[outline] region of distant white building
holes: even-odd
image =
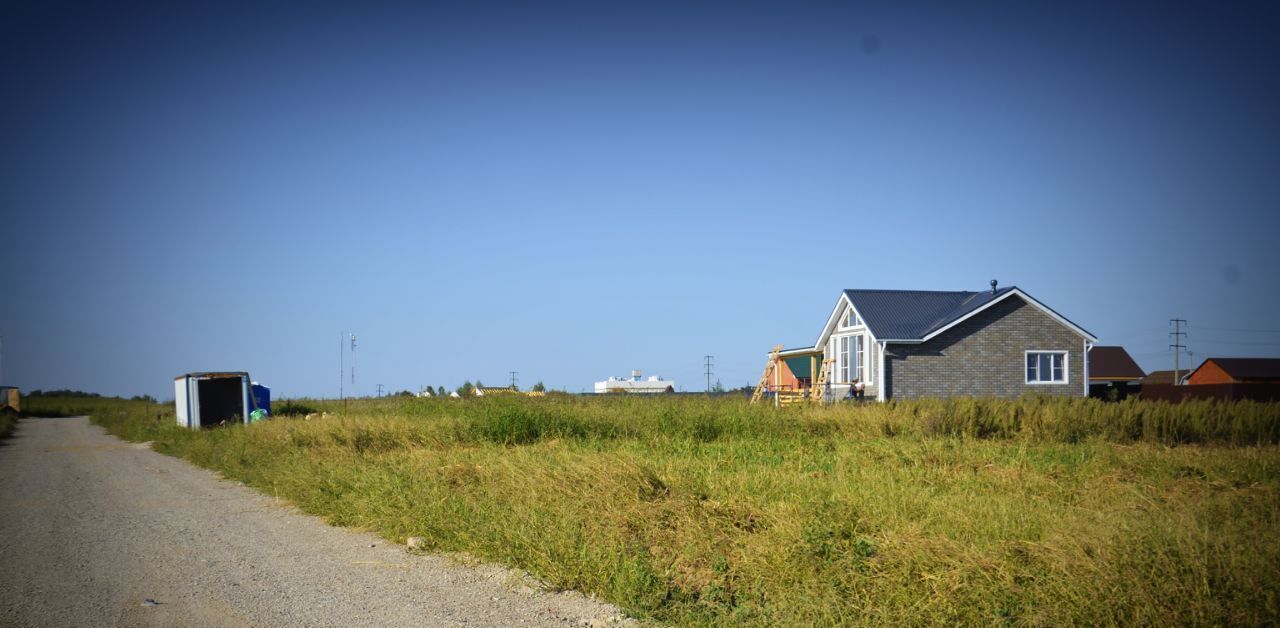
[[[647,378],[643,378],[640,370],[634,370],[629,378],[611,377],[606,380],[594,383],[595,393],[643,393],[652,394],[670,392],[675,392],[675,382],[656,376],[651,376]]]

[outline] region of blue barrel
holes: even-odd
[[[270,391],[269,387],[264,386],[254,383],[251,387],[255,408],[264,410],[270,415]]]

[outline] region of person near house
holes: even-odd
[[[859,401],[863,399],[864,385],[859,379],[855,378],[850,384],[847,397],[849,400]]]

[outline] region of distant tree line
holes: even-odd
[[[103,395],[77,390],[69,390],[65,389],[44,391],[38,389],[27,393],[27,397],[61,397],[84,398],[101,398]]]
[[[77,390],[61,389],[57,390],[43,390],[37,389],[25,394],[28,398],[35,397],[40,397],[81,398],[104,398],[102,394],[88,392]],[[157,402],[155,398],[149,395],[136,395],[129,398],[132,401],[143,401],[153,403]],[[124,399],[124,397],[115,396],[117,397],[105,397],[107,398]]]

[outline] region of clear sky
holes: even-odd
[[[1009,2],[952,3],[553,2],[424,4],[295,2],[87,4],[8,2],[0,11],[0,256],[3,377],[10,385],[172,397],[172,377],[191,370],[247,370],[281,396],[337,396],[340,332],[358,333],[357,395],[475,381],[498,386],[519,370],[520,383],[589,391],[594,381],[640,369],[701,391],[704,355],[715,355],[715,375],[728,387],[755,383],[771,345],[812,343],[843,288],[983,290],[990,279],[1021,287],[1110,344],[1124,345],[1146,370],[1172,368],[1168,318],[1188,318],[1191,357],[1280,355],[1280,15],[1274,2],[1136,4]]]

